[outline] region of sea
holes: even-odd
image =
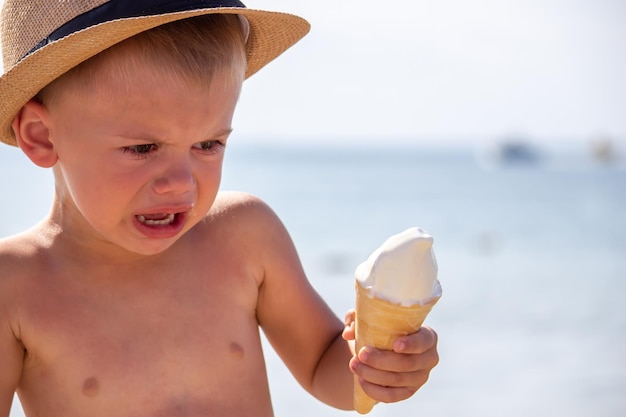
[[[225,160],[222,189],[252,192],[267,201],[280,216],[292,236],[310,281],[340,318],[354,303],[354,268],[387,238],[415,225],[433,234],[443,296],[426,321],[438,332],[440,361],[427,382],[412,398],[398,404],[377,404],[370,416],[493,417],[624,417],[626,408],[626,153],[595,155],[586,142],[537,143],[523,152],[509,155],[477,144],[443,145],[429,142],[341,141],[312,142],[230,141]],[[52,195],[52,173],[33,166],[17,150],[4,146],[0,151],[1,237],[26,229],[47,214]],[[335,410],[315,400],[300,387],[266,342],[265,352],[275,413],[277,417],[349,416],[357,413]],[[24,416],[17,397],[9,417]]]

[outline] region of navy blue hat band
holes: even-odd
[[[237,0],[131,0],[111,0],[76,17],[59,27],[23,56],[22,59],[48,44],[74,33],[92,26],[113,20],[171,13],[200,9],[217,8],[245,8],[244,4]]]

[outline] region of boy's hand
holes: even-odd
[[[362,348],[351,360],[349,365],[352,372],[359,377],[359,382],[367,395],[378,401],[387,403],[401,401],[410,397],[427,381],[430,372],[437,364],[439,359],[437,351],[437,333],[432,329],[424,325],[418,332],[398,338],[394,343],[393,351],[384,351],[367,346]],[[345,327],[342,335],[345,340],[355,340],[355,310],[349,310],[345,318]]]

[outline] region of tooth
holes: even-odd
[[[143,215],[137,215],[137,219],[142,223],[148,225],[167,225],[173,223],[173,222],[175,218],[175,214],[174,213],[170,213],[163,219],[148,219]]]

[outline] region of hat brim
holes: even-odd
[[[238,14],[243,16],[249,21],[250,31],[246,46],[247,67],[245,77],[248,78],[285,51],[308,33],[310,26],[306,20],[291,14],[243,8],[208,8],[188,11],[120,19],[102,23],[74,33],[51,43],[30,54],[4,73],[0,79],[0,141],[16,147],[17,145],[11,125],[14,118],[23,106],[48,84],[82,62],[114,45],[139,33],[170,22],[197,16],[211,14]]]

